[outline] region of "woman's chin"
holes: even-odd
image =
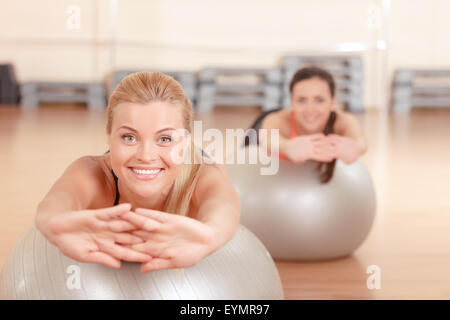
[[[132,190],[132,192],[137,198],[144,199],[151,199],[153,198],[160,197],[162,192],[161,188],[150,188],[146,187],[148,188],[136,188]]]
[[[323,129],[321,124],[315,123],[303,123],[303,127],[307,133],[311,134],[318,133],[322,132]]]

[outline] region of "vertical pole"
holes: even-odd
[[[109,3],[109,8],[110,24],[109,26],[111,39],[110,42],[110,67],[111,71],[115,70],[116,64],[116,50],[117,40],[116,38],[117,34],[116,30],[117,26],[117,16],[118,0],[110,0]]]
[[[390,14],[391,0],[382,0],[382,18],[381,31],[380,38],[377,43],[377,47],[380,53],[380,66],[381,96],[382,98],[381,109],[383,116],[387,116],[389,110],[390,102],[390,91],[391,83],[390,85],[389,64],[389,18]]]
[[[388,30],[389,28],[388,23],[390,12],[390,0],[381,0],[381,27],[377,43],[377,61],[378,70],[377,74],[378,82],[378,91],[380,96],[379,103],[379,109],[377,113],[377,130],[376,143],[374,147],[375,153],[373,174],[377,195],[379,218],[380,221],[384,220],[388,213],[389,192],[388,188],[389,182],[388,168],[389,138],[389,92],[390,85],[389,76],[388,53],[389,47]],[[378,240],[383,245],[384,238],[382,235]]]

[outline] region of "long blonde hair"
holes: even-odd
[[[126,76],[117,86],[110,97],[107,109],[107,121],[106,130],[108,135],[111,135],[114,109],[117,105],[124,102],[142,104],[147,104],[156,101],[167,102],[179,106],[183,121],[184,127],[189,133],[192,133],[192,104],[186,95],[182,87],[174,78],[159,72],[138,72]],[[190,148],[185,154],[185,160],[180,171],[175,180],[164,206],[165,212],[187,215],[189,211],[189,207],[193,192],[200,172],[203,166],[202,155],[200,150],[194,146],[194,142],[192,138]]]

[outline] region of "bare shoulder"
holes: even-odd
[[[347,112],[343,111],[336,111],[337,116],[336,118],[336,122],[334,127],[334,131],[338,134],[341,134],[345,132],[350,128],[357,127],[359,126],[359,122],[355,116]]]
[[[101,167],[95,156],[82,156],[71,163],[65,171],[63,177],[67,176],[72,179],[83,178],[88,175],[92,175],[96,176],[99,175]]]
[[[104,177],[105,179],[113,181],[111,170],[110,157],[108,153],[107,155],[93,156],[86,156],[91,161],[96,164],[92,164],[92,169],[96,170],[100,176]],[[99,174],[101,172],[103,175]]]
[[[95,177],[97,181],[105,182],[108,178],[108,173],[111,169],[109,162],[109,157],[104,156],[95,156],[87,155],[89,156],[84,156],[80,158],[74,162],[80,171],[92,177]]]
[[[228,173],[224,165],[220,164],[208,164],[203,166],[199,175],[192,198],[194,206],[198,207],[202,201],[209,198],[214,196],[218,196],[229,199],[234,202],[238,197],[235,191]]]
[[[110,198],[112,197],[110,185],[105,170],[107,170],[107,165],[103,156],[84,156],[77,159],[71,163],[59,179],[55,182],[48,194],[60,192],[68,192],[77,198],[83,208],[93,209],[98,208],[102,208],[110,205]]]
[[[198,191],[207,191],[209,186],[213,183],[232,182],[226,170],[224,165],[220,164],[205,164],[202,168],[198,178],[195,190]]]
[[[108,153],[107,155],[93,156],[89,157],[96,163],[95,168],[95,172],[92,172],[95,174],[96,180],[98,183],[99,191],[104,194],[98,203],[98,207],[102,208],[106,206],[110,206],[113,204],[115,196],[115,183],[114,179],[112,175],[112,170],[110,162],[110,157]]]
[[[285,136],[289,136],[290,134],[290,118],[291,110],[289,109],[282,109],[282,110],[275,112],[271,113],[265,117],[261,126],[261,128],[266,129],[280,129],[280,132]]]

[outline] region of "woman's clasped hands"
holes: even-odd
[[[339,159],[348,164],[356,161],[360,153],[359,147],[356,141],[350,138],[334,134],[326,135],[321,133],[294,137],[288,141],[286,154],[290,160],[296,163],[302,163],[308,160],[313,160],[321,162],[330,162],[335,159]]]
[[[144,273],[161,269],[180,268],[188,267],[196,264],[210,253],[214,235],[213,229],[206,224],[192,218],[153,210],[139,208],[131,212],[131,204],[121,204],[116,206],[101,209],[73,211],[65,214],[55,216],[49,220],[47,238],[67,256],[80,262],[101,264],[113,268],[120,268],[122,261],[141,262],[141,272]]]

